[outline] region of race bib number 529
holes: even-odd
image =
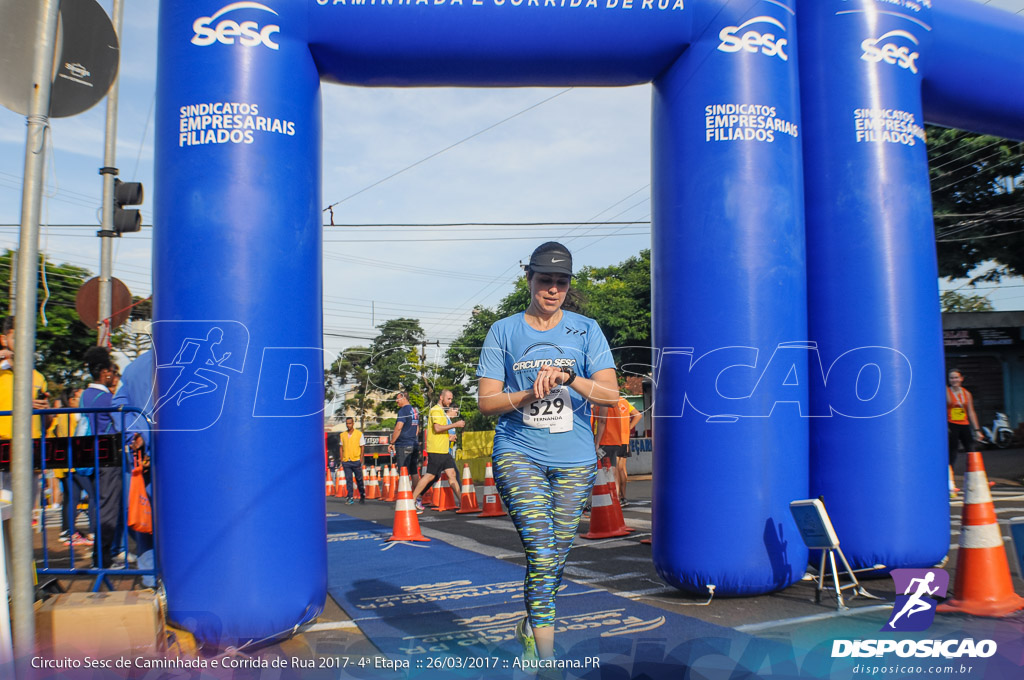
[[[523,423],[529,427],[548,429],[552,433],[567,432],[573,430],[573,416],[571,399],[568,388],[559,385],[543,398],[534,401],[527,405],[523,412]]]

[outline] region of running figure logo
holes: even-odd
[[[224,405],[231,374],[242,374],[248,342],[248,332],[241,323],[230,321],[205,322],[167,321],[154,323],[155,348],[157,353],[157,378],[160,395],[154,407],[154,414],[160,430],[196,431],[208,428],[218,420]]]
[[[891,573],[898,593],[903,595],[897,595],[892,617],[881,630],[912,632],[926,630],[933,623],[937,604],[936,599],[945,598],[950,575],[942,569],[894,569]]]

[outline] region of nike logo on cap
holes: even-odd
[[[552,258],[551,261],[551,263],[555,263],[564,261],[564,258],[560,259],[556,259]]]

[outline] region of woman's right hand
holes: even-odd
[[[540,399],[546,396],[564,380],[566,374],[559,368],[552,366],[542,366],[539,370],[533,385],[533,391],[535,398]]]

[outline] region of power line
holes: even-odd
[[[555,94],[487,127],[476,132],[397,171],[365,187],[346,197],[327,206],[322,212],[330,212],[333,220],[333,213],[332,208],[411,169],[448,151],[507,122],[564,94],[575,88],[570,87]]]
[[[414,239],[404,238],[400,239],[400,243],[412,243],[423,242],[427,243],[438,242],[479,242],[525,240],[537,240],[537,236],[517,236],[513,237],[485,237],[463,238],[430,238]],[[549,236],[550,239],[560,240],[568,237],[573,240],[583,238],[596,238],[600,240],[614,236],[626,236],[649,235],[651,230],[623,232],[609,234],[585,234],[576,236],[560,235]],[[397,239],[349,239],[345,240],[325,239],[323,243],[343,243],[348,244],[371,243],[395,243]]]
[[[974,241],[1011,235],[1020,233],[1024,233],[1024,229],[1003,232],[996,234],[954,239],[938,239],[937,242],[947,243],[952,242],[957,242]]]

